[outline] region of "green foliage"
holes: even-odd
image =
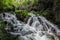
[[[19,0],[19,2],[20,6],[24,6],[22,5],[29,6],[35,4],[39,3],[38,2],[38,0]]]
[[[1,7],[5,8],[9,7],[7,8],[11,8],[13,4],[16,8],[16,6],[20,6],[24,5],[28,6],[26,5],[37,3],[37,0],[0,0],[0,3]]]
[[[16,40],[16,37],[7,33],[4,29],[4,28],[6,25],[2,19],[0,19],[0,40]]]
[[[19,13],[25,16],[28,16],[28,11],[26,10],[17,10],[14,12]]]
[[[0,39],[2,40],[6,39],[3,37],[6,37],[6,35],[3,31],[3,28],[5,25],[1,19],[0,20]]]
[[[49,14],[47,10],[46,10],[41,13],[41,14],[45,15]]]
[[[47,10],[43,11],[42,10],[40,11],[35,12],[37,11],[31,11],[33,14],[38,15],[45,15],[45,16],[49,14],[49,12]]]
[[[33,5],[38,3],[38,0],[0,0],[0,11],[4,10],[2,11],[9,10],[7,11],[11,10],[15,10],[15,8],[19,8],[17,7],[22,8],[24,9],[25,7],[26,9],[30,7],[30,6],[34,6]],[[13,9],[13,8],[14,8],[14,9]]]
[[[42,15],[46,15],[45,16],[49,14],[47,10],[46,10],[42,12],[40,11],[41,12],[37,11],[38,12],[34,11],[32,11],[30,12],[36,15],[40,15],[38,14]],[[19,13],[25,16],[28,16],[29,13],[31,13],[26,10],[17,10],[14,12]]]
[[[15,1],[11,0],[0,0],[0,4],[3,6],[0,6],[1,9],[1,7],[6,8],[12,8],[13,2]]]
[[[36,15],[39,15],[41,13],[39,11],[35,12],[37,11],[32,11],[30,12]]]
[[[38,14],[42,15],[40,14],[44,15],[47,15],[49,13],[46,11],[42,12],[42,13],[38,11],[37,12],[35,11],[28,12],[27,10],[17,10],[15,11],[17,15],[17,13],[24,15],[25,16],[30,16],[27,14],[32,13],[36,15],[40,15]]]

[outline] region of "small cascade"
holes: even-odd
[[[4,13],[4,14],[2,13],[0,14],[0,18],[3,19],[3,21],[7,22],[7,23],[10,23],[11,25],[6,24],[5,28],[4,28],[7,31],[7,33],[10,33],[12,35],[18,36],[18,38],[19,40],[59,40],[58,36],[60,36],[60,30],[57,27],[57,26],[50,22],[46,18],[42,16],[36,16],[33,14],[32,13],[29,13],[30,16],[28,20],[27,23],[24,23],[24,22],[17,20],[17,18],[16,18],[16,14],[11,14],[11,13]],[[12,25],[12,26],[11,25]]]

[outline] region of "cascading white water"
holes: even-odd
[[[5,28],[5,29],[7,32],[8,33],[9,33],[16,36],[18,35],[20,36],[18,36],[19,40],[58,40],[60,39],[56,36],[60,35],[60,30],[57,28],[58,27],[47,20],[42,16],[36,16],[33,14],[29,13],[31,17],[29,18],[26,24],[25,23],[18,20],[17,19],[15,14],[7,13],[2,14],[1,12],[0,17],[1,18],[5,21],[12,24],[13,25],[12,28],[13,28],[12,30],[10,25],[9,27],[8,23]],[[32,22],[32,23],[31,24],[31,22]],[[11,31],[8,31],[9,30]]]

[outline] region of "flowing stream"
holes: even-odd
[[[18,39],[21,40],[59,40],[59,37],[57,36],[60,36],[60,29],[57,28],[57,25],[55,25],[47,20],[46,19],[45,17],[41,16],[37,16],[31,13],[29,13],[30,16],[27,22],[28,23],[25,23],[21,21],[17,20],[16,15],[17,14],[6,13],[2,14],[4,13],[0,13],[0,18],[4,19],[2,20],[9,23],[13,25],[11,26],[7,24],[4,29],[8,32],[6,33],[10,33],[12,35],[18,36]]]

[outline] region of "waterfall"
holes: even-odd
[[[4,20],[2,21],[4,21],[13,25],[14,26],[11,26],[7,24],[4,29],[8,32],[6,33],[11,33],[9,34],[17,36],[18,34],[18,39],[21,40],[59,40],[58,36],[60,36],[60,31],[57,27],[57,26],[47,20],[45,17],[41,16],[37,16],[31,13],[29,13],[30,16],[27,22],[28,23],[25,23],[21,21],[17,20],[16,15],[17,14],[6,13],[2,14],[4,13],[0,13],[0,18]],[[31,23],[30,24],[30,22],[31,22]]]

